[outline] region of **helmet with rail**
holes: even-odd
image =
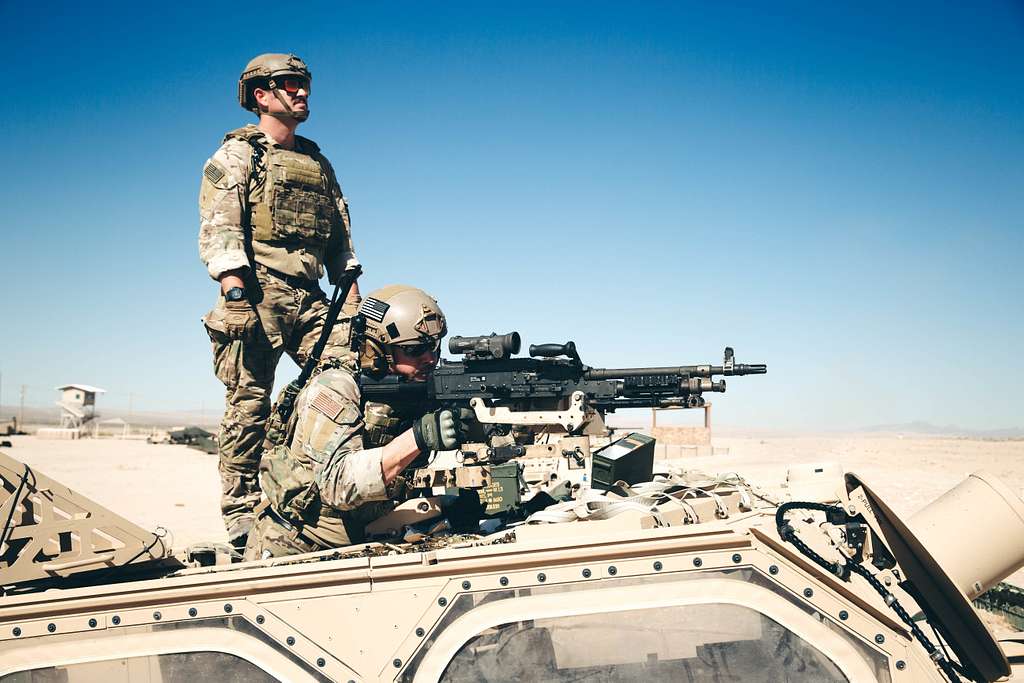
[[[246,66],[239,78],[238,85],[238,101],[243,108],[259,115],[260,111],[253,95],[254,89],[259,88],[275,91],[285,88],[285,81],[290,77],[303,81],[307,94],[311,81],[311,72],[305,62],[295,54],[266,53],[253,58]],[[288,116],[300,120],[305,120],[308,116],[308,111],[294,111],[288,103],[275,93],[285,106]]]
[[[441,340],[447,333],[446,318],[437,301],[429,294],[420,289],[407,285],[396,284],[383,287],[372,292],[363,299],[359,312],[365,322],[364,341],[360,359],[361,369],[374,374],[383,374],[393,367],[394,361],[391,349],[395,346],[412,347],[428,344],[439,350]]]

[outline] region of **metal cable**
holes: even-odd
[[[924,648],[929,656],[952,683],[960,683],[961,679],[950,661],[935,647],[897,599],[863,564],[847,561],[843,564],[829,562],[796,536],[796,531],[785,519],[785,514],[791,510],[808,510],[829,513],[847,518],[845,510],[837,506],[811,502],[788,502],[779,506],[775,516],[778,533],[783,540],[792,544],[804,555],[833,574],[848,582],[851,571],[857,574],[866,580],[879,594],[885,602],[910,629],[912,634]]]

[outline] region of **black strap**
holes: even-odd
[[[311,291],[320,291],[319,281],[301,276],[292,275],[269,267],[257,261],[256,266],[257,271],[268,274],[281,281],[282,281],[295,288]]]
[[[335,286],[325,322],[321,334],[296,381],[302,385],[306,382],[318,363],[340,313],[341,308],[346,300],[352,287],[362,271],[361,266],[357,265],[355,267],[342,273],[338,282]]]
[[[340,313],[340,309],[347,299],[353,285],[362,271],[361,266],[357,266],[344,272],[335,286],[325,322],[320,335],[304,365],[298,377],[287,385],[281,394],[276,409],[282,426],[287,425],[293,411],[295,400],[308,381],[318,363]]]
[[[263,158],[266,151],[265,147],[252,138],[247,139],[252,149],[249,171],[242,203],[241,225],[243,230],[244,240],[244,247],[249,263],[251,272],[255,273],[255,258],[252,244],[251,209],[251,202],[250,198],[254,185],[254,179],[263,168]]]

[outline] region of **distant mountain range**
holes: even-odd
[[[956,425],[945,425],[941,426],[923,421],[915,421],[906,423],[879,425],[862,428],[854,431],[866,433],[904,433],[925,435],[952,436],[979,438],[1005,439],[1010,438],[1024,438],[1024,428],[1009,428],[986,430],[967,429]]]
[[[149,411],[136,410],[131,413],[123,409],[112,408],[108,409],[99,405],[99,420],[119,418],[128,422],[134,427],[139,428],[158,427],[163,428],[175,426],[195,425],[207,427],[216,426],[221,418],[222,410],[220,406],[205,410]],[[60,422],[60,409],[55,406],[40,407],[25,405],[24,410],[25,425],[54,425]],[[0,409],[0,430],[14,416],[18,414],[18,406],[2,405]]]

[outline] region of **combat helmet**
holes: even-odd
[[[271,89],[287,111],[285,116],[302,121],[308,118],[308,111],[293,111],[290,105],[276,92],[280,85],[276,81],[286,76],[299,76],[311,82],[311,72],[303,60],[294,54],[266,53],[249,60],[238,81],[238,101],[243,108],[259,115],[259,109],[253,97],[254,88],[264,84]]]
[[[431,343],[439,346],[440,341],[447,333],[446,318],[436,299],[422,290],[408,285],[396,284],[376,289],[364,298],[359,310],[359,315],[364,321],[364,340],[360,356],[360,367],[370,374],[385,374],[393,365],[394,361],[390,350],[392,346]]]

